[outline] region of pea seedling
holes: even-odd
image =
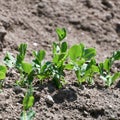
[[[0,65],[0,90],[2,88],[4,79],[6,78],[7,69],[6,66]]]
[[[35,111],[34,111],[30,108],[33,106],[34,102],[33,89],[31,85],[27,92],[23,100],[23,110],[20,116],[20,120],[32,120],[35,116]]]
[[[120,51],[116,51],[116,53],[115,51],[111,57],[106,59],[104,62],[99,64],[99,65],[100,79],[101,77],[104,81],[106,86],[108,86],[108,87],[112,85],[120,76],[120,72],[117,72],[112,75],[111,76],[111,72],[110,71],[112,66],[116,60],[120,60]]]

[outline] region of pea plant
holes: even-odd
[[[94,83],[93,77],[95,73],[98,73],[99,71],[98,67],[97,67],[95,58],[94,58],[96,54],[96,52],[94,48],[85,48],[85,47],[81,42],[80,44],[74,45],[70,48],[68,53],[69,55],[70,60],[68,64],[66,65],[66,69],[70,70],[74,70],[76,75],[78,84],[81,84],[86,81],[87,82],[90,84]]]
[[[4,80],[6,77],[7,70],[6,66],[2,65],[0,65],[0,90],[2,88]]]
[[[115,51],[117,52],[114,52],[112,56],[108,58],[102,63],[100,63],[98,67],[99,67],[100,78],[103,79],[106,85],[106,86],[110,87],[120,76],[120,72],[117,72],[113,74],[111,72],[111,68],[115,61],[120,60],[120,51]]]
[[[21,44],[18,49],[19,53],[17,55],[15,59],[14,55],[13,57],[11,53],[7,53],[4,59],[4,62],[6,65],[7,66],[11,69],[15,68],[20,74],[20,79],[16,81],[16,84],[21,86],[25,86],[26,84],[30,85],[31,84],[33,80],[33,75],[34,77],[33,73],[34,73],[32,65],[32,63],[25,62],[24,60],[26,53],[27,48],[27,44]]]
[[[23,100],[23,110],[20,116],[20,120],[32,120],[35,116],[35,111],[32,110],[32,105],[33,107],[34,102],[33,89],[31,85],[30,87],[26,93]]]

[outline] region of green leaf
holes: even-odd
[[[33,96],[26,96],[23,101],[24,109],[27,110],[31,107],[33,106],[34,98]]]
[[[34,79],[35,73],[33,69],[28,75],[27,77],[27,81],[29,85],[31,85]]]
[[[34,101],[34,97],[31,92],[30,94],[30,91],[28,91],[25,96],[23,100],[23,106],[24,110],[28,110],[29,108],[33,106]]]
[[[44,50],[41,50],[37,51],[39,52],[35,51],[33,53],[36,59],[40,62],[45,58],[45,54],[46,54]]]
[[[79,67],[83,65],[85,63],[85,59],[81,58],[81,59],[75,62]]]
[[[26,62],[22,62],[22,67],[24,71],[24,72],[29,74],[32,70],[32,64]]]
[[[19,54],[17,54],[17,58],[16,63],[17,68],[19,68],[23,60],[24,60],[27,48],[27,44],[20,44],[19,49]]]
[[[83,44],[81,42],[79,45],[81,49],[81,56],[80,56],[81,58],[84,54],[84,50],[85,48]]]
[[[80,58],[82,51],[79,45],[74,45],[69,49],[69,53],[68,53],[70,57],[71,60],[76,61],[79,56]]]
[[[33,119],[35,116],[35,111],[31,110],[27,111],[29,112],[23,111],[20,116],[20,120],[33,120]]]
[[[115,51],[113,54],[112,59],[113,57],[114,61],[116,60],[120,60],[120,49],[119,51]]]
[[[65,28],[59,29],[61,28],[57,28],[56,31],[57,34],[60,42],[61,41],[66,37],[66,32]]]
[[[53,43],[53,61],[54,63],[58,63],[60,54],[60,47],[55,43]]]
[[[20,43],[19,49],[18,47],[20,54],[21,55],[25,56],[27,48],[27,44],[23,44],[25,43],[21,44]]]
[[[7,52],[5,56],[3,61],[4,63],[5,64],[10,68],[14,67],[15,65],[16,60],[15,59],[12,55],[11,53]]]
[[[84,56],[82,56],[86,59],[84,60],[89,60],[96,56],[96,50],[93,48],[87,48],[89,49],[85,49],[84,54]]]
[[[66,64],[65,67],[65,69],[70,70],[71,70],[75,67],[74,66],[73,64]]]
[[[2,72],[6,73],[7,71],[7,70],[6,66],[0,65],[0,72]]]
[[[100,75],[103,75],[104,70],[104,66],[103,63],[99,63],[99,65],[98,66]]]
[[[67,51],[67,43],[65,42],[64,41],[61,45],[61,51],[62,53]]]
[[[110,60],[111,59],[106,59],[104,63],[103,62],[104,71],[105,69],[108,73],[109,72],[111,67]]]
[[[0,71],[0,80],[1,80],[5,79],[6,75],[4,72]]]
[[[55,75],[52,80],[53,80],[54,83],[58,89],[62,88],[63,84],[64,83],[66,82],[62,79],[61,81],[60,77],[56,77],[60,75]]]
[[[118,72],[114,74],[111,79],[112,79],[112,83],[114,83],[114,81],[118,79],[120,76],[120,72]]]
[[[99,73],[99,69],[98,66],[92,65],[92,68],[91,68],[94,73]]]

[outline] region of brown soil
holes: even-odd
[[[55,31],[56,27],[65,27],[67,30],[67,36],[66,40],[70,46],[76,43],[83,43],[89,47],[95,47],[97,51],[97,58],[98,62],[102,61],[114,51],[119,49],[120,43],[120,0],[55,0],[0,0],[0,47],[1,63],[7,50],[8,51],[17,54],[17,46],[23,42],[28,44],[27,60],[31,60],[31,54],[33,50],[45,49],[47,52],[46,59],[51,60],[51,43],[57,39]],[[74,76],[69,75],[65,78],[71,82],[62,89],[58,90],[54,86],[51,82],[43,85],[37,85],[35,88],[35,103],[33,108],[36,112],[36,116],[34,120],[96,120],[120,120],[120,81],[118,80],[113,86],[109,88],[105,88],[104,85],[97,81],[95,85],[91,86],[83,85],[83,90],[74,84],[75,80]],[[22,109],[22,100],[24,96],[26,89],[20,88],[15,88],[14,83],[17,78],[17,74],[13,70],[8,76],[5,81],[4,86],[0,95],[0,120],[18,120]],[[45,99],[48,94],[51,95],[55,102],[52,107],[46,103]],[[116,64],[116,69],[119,69],[120,65]]]

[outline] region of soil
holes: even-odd
[[[4,0],[0,0],[0,46],[1,64],[6,52],[9,51],[16,55],[17,51],[17,46],[21,43],[27,43],[28,45],[26,60],[31,60],[32,56],[31,54],[33,50],[45,49],[47,52],[46,59],[49,60],[51,59],[51,45],[53,41],[58,40],[55,32],[56,27],[65,27],[67,31],[67,37],[65,40],[71,45],[82,42],[88,47],[92,47],[96,48],[97,52],[97,57],[98,62],[102,62],[105,58],[111,55],[113,51],[118,50],[120,45],[120,0],[58,0]],[[33,108],[36,112],[35,119],[33,120],[120,120],[120,78],[111,88],[106,88],[100,80],[96,80],[95,85],[92,86],[84,85],[81,88],[75,85],[75,78],[70,72],[66,78],[69,82],[64,88],[58,90],[51,82],[44,83],[43,85],[36,85],[34,94],[35,98],[35,102]],[[22,100],[24,96],[26,89],[24,88],[15,88],[14,83],[18,77],[18,74],[13,70],[8,72],[8,76],[4,82],[4,86],[0,95],[0,120],[18,120],[22,109]],[[54,102],[52,106],[46,103],[46,96],[49,95],[53,98]],[[120,66],[119,62],[113,67],[119,71]]]

